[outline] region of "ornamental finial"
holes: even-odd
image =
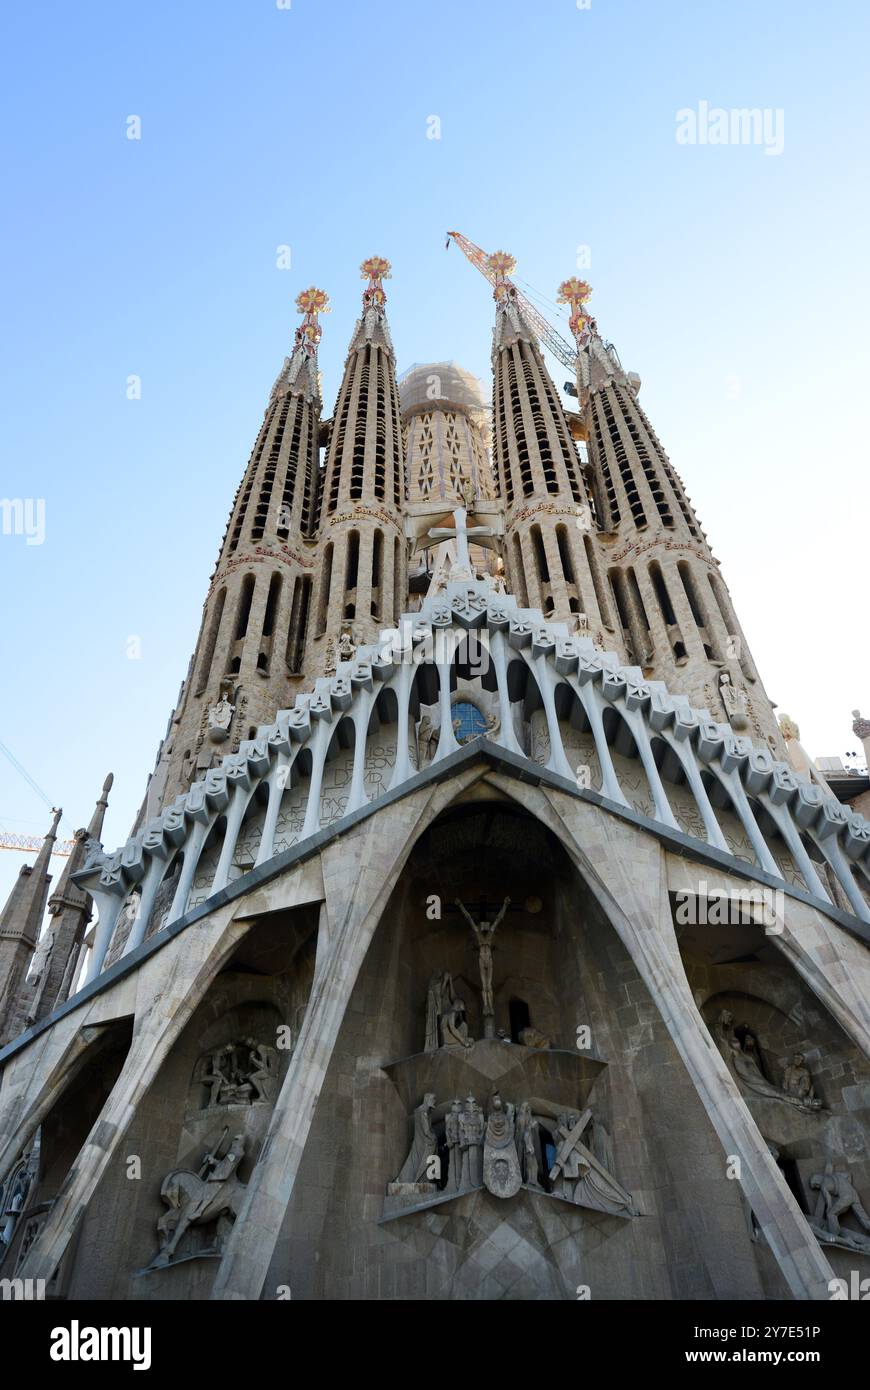
[[[497,302],[501,302],[513,287],[507,278],[514,270],[516,266],[516,260],[511,254],[503,251],[496,251],[487,257],[485,262],[486,268],[493,280],[494,286],[494,297]]]
[[[391,278],[391,263],[383,257],[372,256],[363,261],[360,266],[361,278],[366,279],[368,283],[363,295],[363,302],[365,310],[371,307],[383,308],[386,298],[382,283],[384,279]]]
[[[313,286],[300,292],[295,301],[297,311],[304,315],[302,324],[296,329],[295,346],[300,347],[310,356],[315,353],[321,337],[322,331],[317,321],[318,315],[330,312],[328,296],[325,291]]]
[[[583,313],[582,307],[591,296],[592,290],[589,283],[576,277],[571,277],[560,284],[557,296],[557,303],[570,305],[571,311],[568,323],[579,348],[588,341],[590,327],[594,329],[594,320]]]

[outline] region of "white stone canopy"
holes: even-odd
[[[769,748],[735,732],[657,681],[645,681],[639,667],[620,665],[615,653],[599,651],[590,639],[569,634],[565,624],[546,621],[538,610],[520,608],[513,596],[496,592],[486,579],[451,582],[372,645],[358,647],[351,661],[339,661],[336,675],[323,678],[221,762],[113,854],[95,844],[77,881],[95,898],[100,912],[87,980],[100,974],[126,897],[134,887],[141,896],[124,948],[126,955],[144,940],[160,884],[181,864],[165,924],[180,920],[190,908],[193,885],[207,840],[225,818],[215,870],[196,905],[218,894],[231,881],[240,829],[257,790],[265,807],[255,864],[260,867],[276,855],[276,829],[283,797],[307,752],[298,845],[374,801],[366,784],[367,737],[378,696],[391,690],[397,711],[395,744],[385,790],[392,792],[418,775],[413,747],[415,679],[426,666],[436,691],[432,765],[458,750],[451,714],[457,645],[473,630],[486,653],[491,673],[487,698],[496,715],[486,736],[489,741],[574,785],[577,795],[589,794],[571,760],[564,712],[566,700],[579,708],[594,742],[602,799],[618,808],[631,808],[617,768],[615,728],[630,735],[648,784],[649,818],[670,831],[681,830],[661,771],[662,752],[694,801],[700,843],[733,856],[713,806],[729,803],[758,867],[782,880],[784,871],[771,850],[771,823],[807,891],[827,908],[832,901],[818,871],[826,863],[858,918],[870,923],[870,911],[852,867],[870,884],[870,823],[818,786],[801,780],[787,764],[775,760]],[[339,806],[322,802],[324,772],[338,726],[344,719],[353,725],[353,753],[347,795]],[[508,668],[519,659],[536,688],[544,756],[533,759],[521,740],[523,702],[510,696]],[[462,680],[464,693],[483,688],[483,675]],[[764,810],[765,833],[752,804]]]

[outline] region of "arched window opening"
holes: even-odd
[[[557,542],[563,575],[567,583],[573,584],[575,580],[574,571],[570,551],[567,529],[564,525],[559,525],[556,529]]]
[[[312,587],[312,580],[310,576],[297,577],[294,590],[288,634],[286,657],[286,664],[289,674],[298,674],[302,667]]]
[[[660,608],[665,625],[672,626],[678,622],[670,600],[667,588],[661,568],[657,562],[653,562],[649,568],[649,574]]]
[[[205,690],[208,682],[224,609],[226,597],[226,589],[224,586],[216,597],[208,629],[200,665],[196,694],[200,696]]]
[[[318,607],[316,637],[322,636],[326,628],[328,614],[333,562],[334,548],[331,541],[327,545],[324,555],[323,567]]]
[[[530,529],[533,547],[539,578],[542,583],[550,583],[550,577],[542,534],[539,526],[535,526]]]
[[[272,637],[282,585],[281,574],[274,573],[271,578],[263,624],[263,637]]]
[[[375,530],[373,540],[371,580],[371,596],[370,609],[372,617],[378,617],[380,613],[380,607],[383,561],[383,533],[379,530]]]
[[[513,539],[514,559],[514,566],[513,587],[521,606],[525,608],[529,607],[528,596],[525,578],[522,548],[519,536],[515,535]]]
[[[610,608],[596,552],[589,534],[585,533],[583,538],[587,561],[592,578],[593,586],[601,618],[605,625],[612,628],[613,622]]]
[[[249,574],[244,578],[241,589],[238,608],[235,637],[236,641],[243,639],[246,635],[255,585],[255,579],[253,575]]]

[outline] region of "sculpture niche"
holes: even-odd
[[[813,1115],[823,1108],[821,1100],[815,1097],[813,1084],[802,1053],[795,1053],[791,1065],[785,1069],[782,1087],[767,1080],[762,1071],[755,1037],[745,1025],[735,1027],[734,1016],[729,1010],[725,1009],[720,1012],[717,1022],[717,1042],[724,1058],[744,1091],[767,1100],[773,1100]]]
[[[277,1096],[278,1082],[278,1058],[276,1049],[252,1036],[247,1036],[210,1051],[199,1059],[193,1078],[205,1088],[203,1104],[205,1108],[218,1106],[247,1105],[263,1102],[273,1104]]]

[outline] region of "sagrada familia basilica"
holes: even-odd
[[[34,865],[23,870],[0,920],[0,1278],[36,1281],[46,1298],[138,1300],[415,1299],[824,1300],[855,1271],[870,1273],[870,823],[819,774],[790,719],[777,718],[695,509],[639,401],[640,386],[587,313],[588,285],[575,278],[561,286],[576,351],[576,410],[566,409],[544,362],[538,328],[501,252],[484,265],[496,296],[491,410],[476,380],[452,361],[414,366],[399,379],[386,311],[386,260],[363,262],[365,288],[332,418],[323,418],[317,356],[327,295],[313,287],[298,296],[301,326],[275,383],[219,549],[195,648],[130,837],[118,849],[100,842],[110,777],[50,896],[48,868],[58,817]],[[856,715],[855,731],[870,749],[870,723]]]

